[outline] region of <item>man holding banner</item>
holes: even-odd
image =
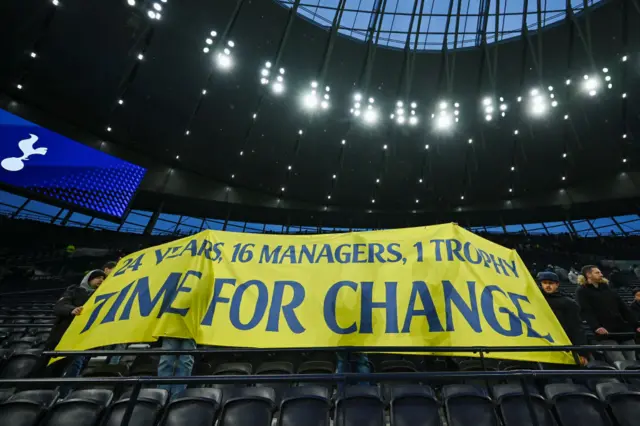
[[[569,340],[517,253],[482,238],[454,224],[418,228],[356,233],[288,236],[207,231],[132,254],[120,260],[105,287],[98,290],[85,305],[82,315],[73,322],[57,349],[87,349],[120,343],[162,341],[169,347],[194,347],[194,343],[215,346],[271,348],[292,347],[350,347],[375,346],[381,347],[412,346],[419,352],[461,355],[437,351],[437,347],[450,346],[545,346],[570,345]],[[572,356],[565,352],[489,352],[489,357],[527,361],[574,364]],[[163,363],[169,374],[185,374],[192,362],[187,359]]]

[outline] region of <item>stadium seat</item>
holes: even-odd
[[[636,390],[630,390],[627,384],[619,383],[610,383],[601,383],[597,385],[597,393],[599,397],[607,403],[610,412],[615,420],[617,425],[622,426],[632,426],[637,425],[640,418],[640,392]]]
[[[248,363],[224,363],[217,366],[213,371],[213,375],[250,375],[252,371],[252,365]],[[232,389],[237,387],[241,387],[246,386],[241,384],[213,384],[212,387],[220,389]],[[226,392],[224,396],[226,400]]]
[[[260,375],[274,375],[293,374],[294,371],[293,364],[289,362],[267,362],[259,365],[257,368],[255,374]],[[257,383],[256,387],[269,387],[275,390],[276,395],[276,399],[275,401],[277,406],[279,405],[282,395],[286,389],[290,388],[290,383],[284,382],[267,382],[265,383]]]
[[[334,426],[385,426],[384,411],[384,404],[377,386],[357,385],[346,387],[336,401],[335,410],[335,421]]]
[[[33,336],[25,336],[18,339],[12,339],[4,346],[8,349],[14,351],[22,351],[31,349],[35,346],[40,343],[40,338]]]
[[[98,424],[105,409],[110,403],[113,397],[113,393],[109,390],[105,389],[88,389],[84,390],[77,390],[73,392],[65,399],[57,402],[50,410],[41,426],[67,426],[71,425],[94,426]]]
[[[596,360],[594,361],[590,361],[586,366],[586,368],[590,369],[607,370],[615,370],[616,368],[607,362],[605,361],[600,361]]]
[[[29,390],[16,393],[4,402],[0,404],[0,425],[13,426],[36,426],[48,410],[58,397],[58,392],[53,390]]]
[[[0,403],[4,402],[5,401],[14,394],[14,389],[12,388],[9,388],[5,389],[0,389]]]
[[[594,426],[611,426],[611,421],[607,416],[604,404],[583,385],[562,383],[563,384],[550,384],[545,387],[545,393],[554,408],[561,425],[564,426],[585,425]]]
[[[298,368],[298,374],[333,374],[335,371],[335,367],[332,362],[324,361],[307,361],[300,364]]]
[[[300,386],[287,389],[283,396],[279,412],[278,426],[330,426],[330,412],[331,404],[329,391],[326,387],[320,386]]]
[[[41,352],[40,350],[27,350],[29,351],[14,352],[4,364],[0,373],[0,378],[8,379],[11,378],[23,378],[29,376],[38,363]]]
[[[378,367],[380,372],[417,372],[418,370],[413,362],[406,360],[383,360]]]
[[[230,394],[224,404],[220,417],[219,426],[271,426],[273,412],[275,408],[275,390],[265,387],[244,387],[246,388],[227,389],[223,392]]]
[[[168,406],[163,417],[158,426],[213,426],[220,408],[222,397],[222,391],[218,389],[204,388],[193,388],[182,391]]]
[[[168,392],[163,389],[141,389],[139,395],[135,404],[129,426],[151,426],[155,424],[161,413],[169,397]],[[131,392],[126,392],[119,400],[112,404],[106,415],[105,419],[100,426],[120,426],[130,399]]]
[[[442,424],[439,412],[440,405],[436,398],[432,389],[428,386],[416,385],[396,385],[390,388],[390,426],[439,426]]]
[[[444,385],[442,394],[449,426],[467,426],[472,424],[476,426],[498,426],[498,419],[494,409],[494,404],[482,389],[472,385],[464,384]]]
[[[520,384],[502,384],[493,387],[493,394],[505,426],[527,426],[531,425],[544,426],[556,426],[556,423],[542,395],[532,386],[527,387],[531,401],[531,407],[537,419],[537,424],[532,421],[530,408],[527,403],[525,394]]]
[[[617,361],[614,363],[615,367],[619,370],[640,370],[640,362],[636,361],[631,361],[625,360],[627,361]]]

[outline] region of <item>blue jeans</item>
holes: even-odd
[[[161,355],[158,366],[158,377],[190,377],[194,363],[194,357],[191,355]],[[163,338],[161,349],[166,350],[192,350],[196,348],[196,344],[194,340],[190,339]],[[185,384],[171,384],[169,385],[159,385],[158,388],[167,390],[173,399],[188,386]]]
[[[347,357],[347,353],[343,352],[336,353],[337,359],[337,366],[336,373],[348,373],[352,372],[363,373],[370,373],[370,368],[367,355],[362,353],[353,352],[348,354],[348,360]],[[342,391],[343,383],[338,383],[338,391]],[[359,382],[358,385],[365,385],[370,384],[367,382]]]
[[[88,358],[83,356],[77,356],[72,358],[71,362],[67,368],[63,376],[65,378],[74,378],[79,376],[87,362],[88,362]],[[70,384],[60,386],[60,397],[66,397],[70,392],[74,386]]]
[[[110,345],[103,348],[103,349],[112,350],[122,350],[126,349],[127,345],[125,344],[113,344],[115,345]],[[121,357],[122,356],[116,355],[118,356],[113,356],[109,358],[108,364],[111,365],[115,365],[119,364]]]

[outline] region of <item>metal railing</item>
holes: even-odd
[[[3,379],[3,386],[10,387],[65,385],[106,385],[121,386],[131,385],[132,389],[120,426],[128,426],[141,390],[143,386],[180,384],[193,385],[276,383],[333,383],[345,385],[364,382],[374,383],[393,382],[427,382],[435,380],[439,382],[473,378],[484,380],[488,396],[493,397],[490,381],[504,379],[516,379],[521,383],[529,414],[534,426],[539,425],[533,405],[527,381],[550,378],[568,378],[589,379],[610,377],[622,379],[640,378],[640,370],[617,370],[571,369],[547,370],[523,369],[507,371],[487,371],[486,355],[500,353],[529,352],[572,352],[577,362],[576,351],[583,352],[618,351],[640,351],[640,345],[591,345],[581,346],[567,345],[565,346],[534,346],[512,347],[508,346],[420,347],[395,346],[381,347],[320,347],[298,348],[221,348],[207,347],[190,350],[170,350],[160,349],[130,350],[42,351],[42,357],[104,356],[173,355],[236,354],[312,352],[341,352],[348,356],[352,352],[381,353],[423,353],[427,354],[449,353],[467,353],[478,354],[483,371],[442,371],[420,372],[367,373],[301,374],[233,375],[174,377],[35,378]]]

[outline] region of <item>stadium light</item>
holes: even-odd
[[[587,93],[591,96],[595,96],[600,86],[600,81],[598,76],[594,76],[584,75],[584,80],[582,86],[582,90]]]
[[[535,116],[542,116],[547,112],[548,108],[548,102],[545,95],[539,92],[539,90],[534,88],[530,91],[529,106],[530,113]]]
[[[440,101],[438,104],[437,111],[431,115],[432,119],[435,123],[435,129],[439,131],[446,131],[452,128],[459,120],[459,103],[455,102],[452,106],[448,101]]]
[[[227,47],[224,47],[222,51],[218,52],[216,57],[216,61],[218,68],[224,71],[229,70],[233,65],[233,61],[231,49],[235,46],[234,42],[228,39],[227,43]]]
[[[316,110],[320,105],[320,108],[325,110],[329,108],[330,104],[330,87],[326,85],[324,93],[320,98],[320,93],[318,93],[318,84],[316,81],[312,81],[310,85],[311,85],[311,89],[307,93],[303,95],[302,100],[303,106],[308,110]]]
[[[137,5],[136,4],[135,0],[127,0],[128,5],[133,7],[133,6]]]

